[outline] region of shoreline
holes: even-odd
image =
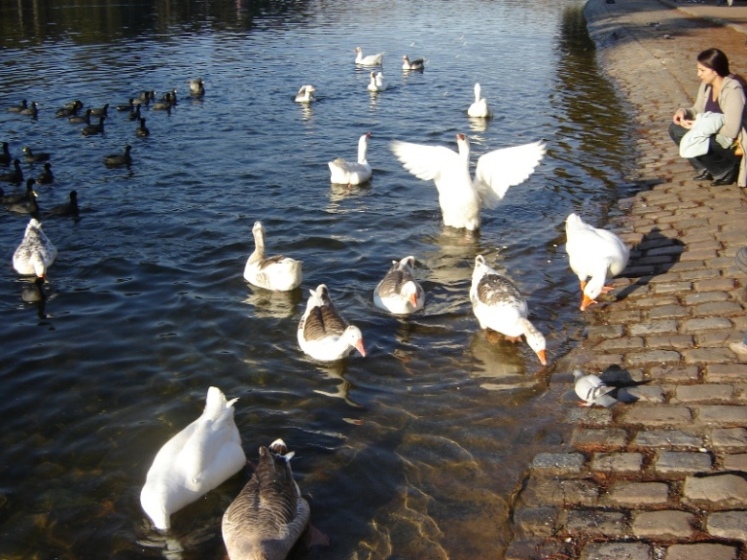
[[[746,7],[731,8],[657,0],[588,0],[583,10],[601,70],[614,83],[625,106],[631,110],[632,139],[637,156],[627,179],[637,185],[636,195],[620,200],[610,213],[607,228],[616,232],[633,248],[627,269],[613,281],[614,291],[582,315],[586,325],[584,340],[555,363],[549,389],[565,412],[570,438],[558,452],[541,453],[534,458],[512,504],[512,539],[505,554],[505,560],[747,560],[747,368],[728,348],[728,343],[740,340],[747,328],[744,300],[747,275],[735,268],[734,253],[747,243],[747,194],[737,186],[715,187],[694,181],[692,168],[678,154],[666,131],[675,109],[690,105],[699,83],[695,73],[695,57],[704,49],[716,45],[728,54],[733,70],[747,76]],[[570,373],[576,368],[599,375],[610,384],[636,384],[627,389],[634,402],[619,403],[610,408],[579,408]]]

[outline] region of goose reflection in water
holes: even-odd
[[[254,287],[246,283],[250,292],[242,302],[254,307],[254,316],[262,318],[273,318],[282,319],[291,317],[296,311],[298,305],[302,298],[302,292],[301,288],[286,292],[276,292]]]
[[[314,389],[314,392],[329,397],[342,399],[350,406],[356,408],[362,408],[364,407],[351,399],[349,394],[352,387],[355,387],[345,378],[346,368],[346,363],[343,359],[339,361],[322,365],[318,363],[317,368],[327,379],[338,380],[335,392],[331,392]]]

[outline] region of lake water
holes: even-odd
[[[248,457],[257,459],[257,448],[281,436],[296,453],[293,465],[302,492],[310,499],[313,525],[330,537],[329,547],[293,550],[292,559],[500,559],[510,539],[510,501],[534,455],[562,443],[557,423],[568,404],[543,401],[553,361],[572,347],[583,329],[577,284],[564,253],[564,218],[573,210],[602,225],[609,205],[625,192],[621,180],[633,150],[618,136],[625,123],[613,88],[599,73],[578,0],[423,2],[214,2],[203,0],[124,2],[70,1],[0,3],[0,137],[18,157],[23,146],[51,153],[55,185],[38,187],[41,210],[64,202],[72,188],[78,191],[82,219],[49,218],[43,228],[60,251],[48,277],[50,297],[43,306],[24,303],[11,260],[28,218],[0,211],[0,246],[4,260],[0,280],[0,388],[0,557],[5,559],[224,558],[219,518],[252,472],[250,467],[172,518],[173,529],[166,538],[151,528],[139,505],[139,493],[155,453],[166,440],[201,414],[208,386],[219,386],[229,398],[238,397],[236,419]],[[546,139],[549,152],[530,180],[510,190],[498,209],[484,212],[478,236],[442,227],[435,187],[408,174],[387,148],[392,139],[454,147],[457,132],[470,134],[474,159],[489,149]],[[546,336],[551,365],[544,369],[526,345],[489,341],[472,314],[468,293],[476,254],[512,277],[527,296],[533,321]],[[341,313],[362,329],[368,354],[325,366],[304,357],[296,344],[296,330],[309,289],[326,282]],[[103,136],[82,137],[79,126],[54,117],[55,110],[76,97],[90,107],[121,104],[142,90],[166,91],[177,88],[180,102],[170,113],[144,110],[151,136],[141,140],[125,114],[111,111]],[[241,275],[253,245],[251,229],[256,219],[266,224],[268,250],[304,261],[303,290],[277,295],[250,287]],[[405,320],[375,310],[371,292],[392,261],[408,255],[418,258],[417,275],[427,294],[425,310]],[[355,157],[358,137],[371,130],[369,160],[375,170],[371,185],[351,188],[329,185],[328,160]],[[366,91],[369,73],[353,64],[356,45],[367,54],[386,51],[383,71],[391,88],[375,96]],[[496,116],[485,125],[465,116],[478,80]],[[106,169],[102,158],[130,143],[134,162],[131,169]],[[319,101],[307,108],[293,102],[294,93],[305,82],[317,86]],[[5,112],[23,99],[40,103],[38,119]],[[403,73],[401,55],[428,58],[425,72]],[[200,101],[186,96],[188,79],[203,77],[208,94]],[[42,167],[23,163],[26,176],[38,176]]]

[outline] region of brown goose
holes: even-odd
[[[412,255],[397,261],[393,261],[390,269],[374,290],[374,305],[393,314],[409,314],[419,310],[423,307],[425,298],[423,289],[415,280],[413,274],[413,267],[416,260]]]

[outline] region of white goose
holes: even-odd
[[[56,258],[58,253],[57,249],[42,230],[42,225],[36,218],[32,218],[27,225],[23,239],[13,254],[13,267],[20,275],[35,275],[41,278],[45,277],[47,269],[52,265]]]
[[[475,102],[471,104],[468,110],[468,116],[478,118],[488,118],[492,117],[492,112],[488,105],[487,99],[481,96],[481,87],[479,83],[475,83],[474,89],[475,97]]]
[[[338,360],[348,356],[355,348],[362,356],[366,356],[362,335],[358,327],[349,324],[339,315],[332,302],[326,285],[322,284],[315,290],[311,290],[304,315],[300,321],[297,332],[297,337],[299,345],[306,354],[317,360],[326,362]]]
[[[284,560],[308,525],[310,514],[309,504],[301,495],[300,490],[293,478],[290,462],[295,453],[289,453],[283,439],[278,439],[268,447],[260,447],[259,463],[251,478],[225,512],[222,519],[222,535],[230,560]]]
[[[595,405],[609,407],[618,402],[615,398],[609,395],[610,392],[614,391],[616,387],[609,387],[597,376],[592,374],[584,375],[581,370],[576,369],[573,373],[574,377],[574,389],[576,394],[582,401],[581,406],[585,406],[589,407]]]
[[[310,103],[316,101],[316,99],[313,94],[316,92],[316,88],[312,85],[302,85],[295,97],[295,102],[302,103]]]
[[[582,311],[592,304],[600,294],[609,292],[613,289],[605,284],[607,279],[621,273],[625,268],[629,259],[630,251],[620,237],[613,233],[603,229],[594,227],[586,223],[576,213],[571,213],[566,220],[566,231],[567,237],[566,250],[569,256],[569,264],[574,273],[578,276],[582,293],[582,300],[580,308]]]
[[[420,284],[415,281],[413,271],[415,259],[412,255],[397,261],[392,261],[392,266],[374,290],[374,305],[391,313],[400,315],[409,314],[422,309],[425,299],[424,292]]]
[[[370,81],[367,87],[368,91],[373,92],[380,92],[386,90],[387,86],[383,76],[382,72],[370,72]]]
[[[217,387],[210,387],[207,394],[206,405],[201,416],[169,440],[158,452],[148,472],[146,481],[140,496],[142,508],[158,529],[165,530],[170,529],[170,515],[200,498],[204,494],[218,486],[240,470],[246,463],[238,430],[234,421],[234,404],[237,399],[227,401],[223,393]]]
[[[302,282],[302,262],[282,255],[276,255],[269,257],[265,255],[265,229],[260,221],[256,221],[252,229],[255,245],[255,250],[249,257],[246,263],[244,271],[244,278],[254,286],[274,291],[290,291],[296,289]]]
[[[366,66],[381,66],[383,63],[383,57],[385,53],[379,53],[374,55],[370,55],[364,56],[361,48],[356,46],[355,50],[356,54],[355,64]]]
[[[470,150],[468,137],[463,134],[457,134],[458,153],[446,147],[432,146],[396,141],[391,144],[392,151],[408,171],[420,179],[434,181],[438,191],[444,224],[456,228],[465,228],[471,231],[479,229],[480,223],[480,207],[494,209],[510,187],[522,183],[531,175],[545,154],[545,147],[543,141],[495,150],[484,154],[478,159],[474,181],[470,176],[469,165]]]
[[[372,175],[372,169],[367,160],[368,142],[371,136],[371,132],[367,132],[360,137],[358,143],[358,155],[357,162],[349,162],[341,158],[328,162],[328,164],[331,174],[331,183],[335,184],[354,185],[358,185],[369,181]]]
[[[425,61],[423,58],[419,58],[412,60],[409,59],[407,55],[403,55],[403,59],[402,70],[420,70],[424,69]]]
[[[487,265],[484,256],[478,255],[475,260],[470,293],[470,297],[473,307],[473,311],[482,329],[488,328],[504,335],[512,342],[518,342],[522,334],[526,339],[527,343],[537,355],[543,366],[547,364],[545,338],[528,319],[528,307],[526,301],[513,283],[508,279],[498,273]]]

